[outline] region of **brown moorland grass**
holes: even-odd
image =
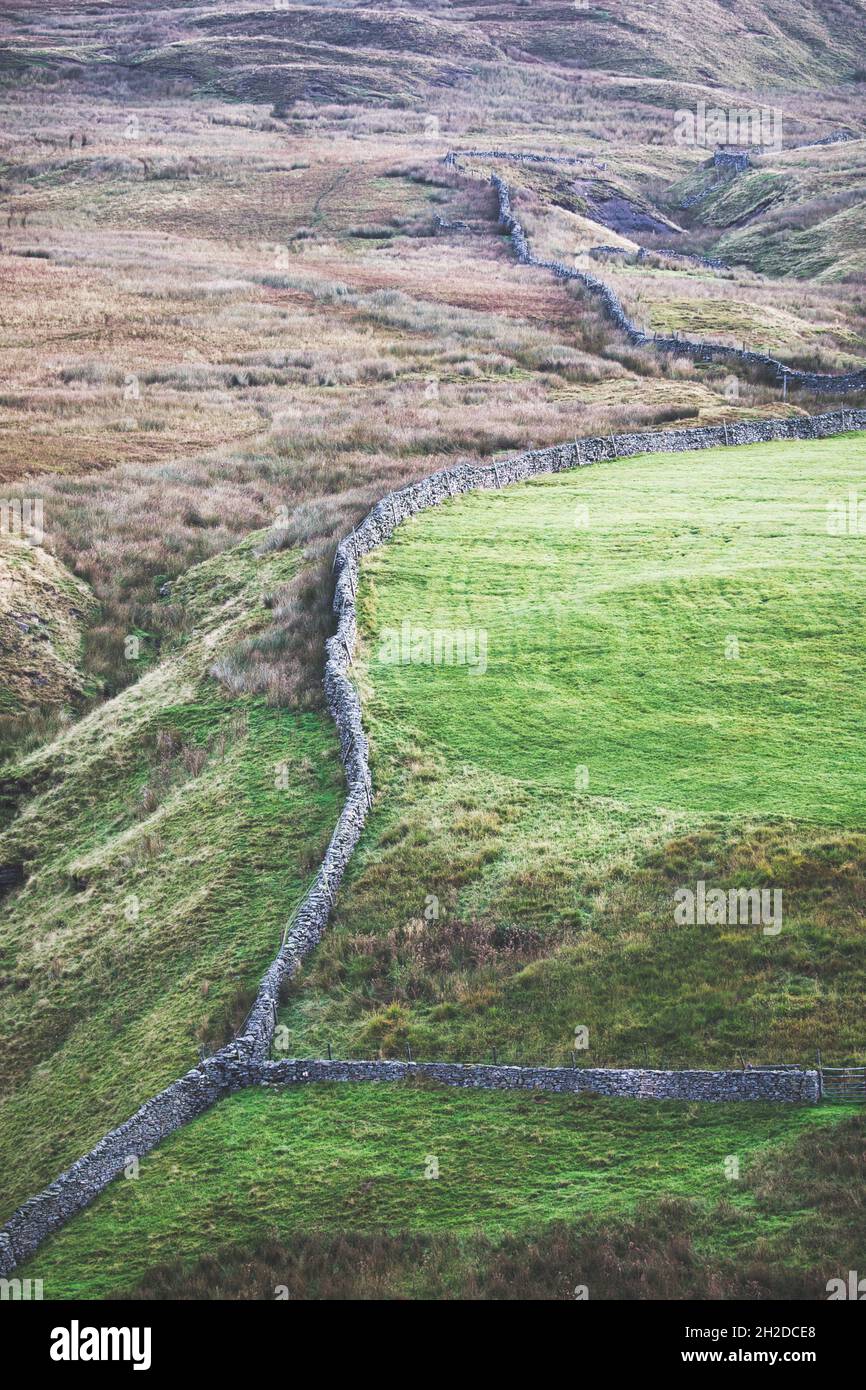
[[[147,668],[184,616],[159,591],[185,569],[261,525],[290,525],[297,540],[332,541],[386,488],[429,471],[453,456],[486,456],[609,429],[716,418],[772,407],[772,394],[744,383],[742,398],[731,402],[718,369],[695,373],[626,348],[587,297],[569,295],[549,276],[528,275],[516,266],[495,224],[495,200],[484,186],[448,174],[428,148],[404,132],[322,131],[343,124],[319,110],[305,140],[249,107],[224,118],[213,104],[167,102],[134,109],[140,135],[126,142],[116,103],[96,104],[84,148],[63,141],[86,115],[73,93],[33,91],[52,114],[48,137],[29,134],[20,121],[7,151],[10,189],[35,188],[26,228],[16,214],[4,235],[0,271],[12,288],[12,309],[1,346],[8,387],[0,403],[0,459],[7,483],[44,495],[50,545],[96,594],[102,613],[87,635],[84,667],[107,695],[123,687],[139,671],[122,654],[126,637],[140,634]],[[318,617],[299,645],[312,654],[326,617],[314,584],[327,585],[328,554],[323,550],[304,585]],[[307,677],[279,677],[266,662],[253,685],[314,692],[321,664],[316,659]],[[362,217],[384,231],[380,238],[353,235]],[[471,229],[435,233],[438,215]]]

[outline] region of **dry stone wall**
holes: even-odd
[[[566,156],[552,154],[508,151],[496,149],[490,150],[463,149],[458,152],[450,151],[443,160],[450,167],[457,167],[458,156],[466,158],[483,158],[537,165],[582,166],[590,164],[599,169],[606,169],[606,164],[589,153]]]
[[[49,1235],[92,1201],[129,1163],[151,1151],[158,1143],[234,1091],[253,1084],[294,1084],[303,1080],[395,1080],[412,1073],[453,1085],[596,1091],[606,1095],[702,1100],[744,1099],[815,1101],[810,1079],[797,1082],[786,1072],[679,1072],[495,1067],[387,1062],[268,1062],[280,989],[320,939],[333,907],[336,893],[372,803],[372,786],[359,697],[349,675],[357,632],[356,596],[361,559],[387,541],[403,520],[464,493],[526,481],[533,477],[645,453],[677,452],[780,440],[826,438],[847,430],[866,430],[866,410],[840,410],[830,413],[696,428],[593,437],[530,452],[481,467],[464,462],[383,497],[356,529],[339,543],[334,560],[336,633],[328,640],[325,679],[326,702],[336,725],[347,784],[346,799],[317,876],[286,931],[282,947],[263,978],[252,1009],[237,1039],[148,1101],[37,1196],[23,1203],[0,1232],[0,1277],[5,1277]]]
[[[499,205],[499,223],[507,230],[519,263],[552,271],[559,278],[580,283],[601,301],[609,318],[635,346],[649,346],[658,351],[675,356],[685,356],[697,361],[728,363],[771,374],[782,383],[816,393],[843,395],[866,390],[866,367],[844,374],[822,374],[791,368],[771,355],[709,342],[701,342],[681,337],[661,337],[644,332],[628,317],[620,300],[611,287],[597,277],[556,260],[543,260],[533,255],[525,231],[514,213],[510,188],[500,175],[493,174],[490,181],[497,193]],[[460,151],[467,157],[503,158],[502,151]],[[450,152],[445,157],[446,166],[460,170],[458,153]],[[520,154],[522,160],[534,157]]]
[[[752,1101],[759,1102],[813,1104],[819,1100],[818,1072],[807,1070],[681,1070],[562,1068],[389,1061],[329,1061],[317,1060],[286,1060],[263,1065],[260,1084],[279,1087],[324,1082],[398,1082],[420,1077],[445,1085],[493,1090],[532,1090],[638,1099],[716,1102]]]
[[[716,150],[713,155],[712,162],[714,166],[731,170],[738,173],[747,171],[752,166],[750,155],[747,151],[734,151]]]
[[[602,260],[613,258],[633,259],[638,264],[653,260],[653,258],[662,258],[702,268],[722,271],[730,269],[728,264],[718,259],[706,257],[696,254],[681,252],[671,247],[659,247],[651,249],[640,247],[633,253],[629,248],[603,244],[589,249],[588,255],[595,260]]]
[[[7,1277],[13,1269],[36,1250],[43,1240],[91,1202],[130,1162],[150,1152],[161,1140],[188,1123],[232,1091],[257,1080],[257,1073],[249,1069],[243,1050],[232,1045],[186,1074],[147,1102],[131,1118],[105,1136],[89,1153],[82,1157],[37,1196],[24,1203],[0,1231],[0,1277]]]

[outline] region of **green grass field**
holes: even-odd
[[[578,768],[587,768],[589,792],[651,807],[791,816],[825,825],[862,825],[866,801],[866,624],[861,599],[866,570],[863,536],[827,534],[828,502],[866,488],[866,443],[854,438],[637,459],[539,480],[496,496],[482,493],[427,513],[400,527],[393,542],[366,560],[364,594],[372,716],[416,728],[453,758],[536,785],[573,789]],[[384,634],[406,621],[414,628],[485,631],[488,667],[383,664]]]
[[[754,372],[662,353],[630,343],[587,287],[520,262],[499,218],[498,171],[536,257],[593,269],[647,329],[767,349],[793,366],[835,373],[866,358],[866,159],[862,0],[817,8],[812,0],[668,0],[667,6],[355,5],[289,0],[258,8],[102,4],[97,36],[92,6],[18,7],[0,59],[4,385],[0,391],[0,494],[40,500],[45,545],[17,544],[0,505],[0,903],[0,1222],[160,1089],[237,1034],[339,817],[346,785],[321,679],[332,613],[334,547],[384,495],[443,468],[599,436],[819,413],[835,402]],[[827,532],[827,506],[864,487],[864,435],[820,443],[641,458],[460,500],[408,525],[363,568],[354,668],[372,749],[374,804],[320,943],[280,993],[275,1055],[388,1056],[554,1064],[690,1066],[865,1060],[864,535]],[[175,1135],[38,1251],[25,1270],[53,1297],[232,1297],[447,1299],[596,1298],[822,1298],[826,1277],[865,1267],[866,1113],[824,1107],[696,1106],[437,1089],[421,1084],[245,1090]],[[673,896],[702,880],[715,889],[784,891],[784,928],[678,926]],[[378,659],[405,627],[421,653],[432,632],[483,643],[483,669]],[[760,106],[784,137],[738,173],[716,166],[712,146],[739,144],[742,111]],[[688,135],[681,118],[718,104],[731,126]],[[656,252],[673,246],[726,261],[721,271]]]
[[[324,1085],[281,1092],[246,1091],[230,1099],[173,1137],[142,1162],[138,1178],[119,1178],[95,1204],[44,1245],[21,1273],[44,1280],[46,1298],[125,1294],[160,1262],[186,1267],[221,1247],[254,1248],[259,1242],[287,1240],[300,1233],[402,1233],[500,1237],[542,1230],[557,1221],[577,1225],[631,1218],[641,1205],[680,1198],[694,1203],[694,1236],[707,1255],[730,1255],[764,1241],[786,1246],[795,1221],[808,1231],[810,1199],[800,1192],[797,1212],[781,1208],[763,1171],[769,1158],[797,1174],[799,1145],[835,1150],[837,1127],[846,1120],[845,1111],[745,1105],[707,1106],[460,1091],[428,1085]],[[813,1257],[813,1241],[805,1240],[784,1258],[807,1264]],[[725,1159],[739,1156],[740,1178],[726,1178]],[[701,1230],[708,1214],[714,1213],[713,1236]],[[439,1178],[430,1178],[431,1156],[437,1158]],[[840,1176],[847,1178],[851,1158],[843,1157]]]
[[[827,504],[863,484],[866,455],[861,439],[849,437],[813,444],[780,444],[624,461],[461,499],[401,526],[393,543],[368,558],[360,591],[364,632],[362,676],[379,794],[376,812],[353,863],[335,922],[293,990],[284,1015],[291,1049],[303,1055],[392,1053],[466,1060],[498,1054],[511,1061],[568,1062],[577,1025],[590,1028],[589,1062],[736,1065],[740,1051],[752,1061],[789,1061],[862,1059],[861,1021],[866,1003],[863,709],[863,537],[827,534]],[[781,889],[784,926],[774,938],[752,924],[676,926],[673,893],[700,880],[716,887]],[[377,659],[406,619],[414,630],[484,630],[488,667],[382,663]]]

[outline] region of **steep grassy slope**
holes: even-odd
[[[18,6],[1,66],[14,74],[26,67],[63,68],[74,62],[94,70],[115,62],[134,74],[142,65],[205,86],[226,83],[235,90],[252,79],[284,84],[289,95],[347,101],[363,98],[400,101],[419,79],[453,84],[466,74],[466,62],[534,62],[699,81],[709,77],[746,86],[796,87],[851,80],[862,67],[857,35],[862,31],[862,8],[853,0],[841,0],[817,10],[805,0],[778,0],[769,7],[754,0],[675,2],[661,8],[644,0],[635,5],[618,0],[602,5],[503,3],[499,0],[441,6],[434,16],[423,2],[384,7],[361,5],[292,5],[271,10],[249,3],[225,4],[215,13],[163,1],[132,12],[120,11],[110,32],[95,36],[84,9],[58,18],[26,3]],[[377,80],[376,68],[394,52],[402,57],[390,83]],[[232,44],[215,48],[201,44],[202,31],[231,38]],[[297,53],[272,56],[273,44],[282,40],[297,44]]]
[[[850,1136],[835,1138],[845,1111],[755,1106],[697,1106],[452,1091],[434,1087],[326,1085],[281,1093],[246,1091],[221,1104],[143,1161],[138,1178],[119,1178],[94,1205],[43,1246],[21,1272],[44,1280],[46,1299],[128,1293],[153,1266],[168,1261],[179,1263],[181,1287],[193,1261],[232,1242],[243,1249],[303,1232],[451,1234],[468,1237],[520,1234],[528,1241],[555,1222],[575,1223],[578,1230],[608,1227],[633,1216],[639,1205],[690,1199],[695,1205],[681,1222],[687,1243],[692,1233],[704,1257],[758,1252],[765,1240],[781,1264],[797,1269],[831,1257],[833,1273],[863,1230],[849,1203],[842,1220],[828,1209],[823,1227],[814,1220],[815,1164],[811,1166],[811,1185],[794,1211],[761,1194],[762,1166],[769,1160],[796,1172],[798,1148],[837,1150],[837,1182],[849,1195],[857,1171]],[[740,1178],[726,1178],[726,1157],[740,1157]],[[426,1277],[420,1270],[402,1293],[423,1292]],[[286,1280],[275,1266],[267,1298]],[[570,1287],[585,1281],[579,1267],[570,1276]]]
[[[269,622],[261,597],[289,579],[298,566],[297,552],[281,551],[257,559],[252,541],[191,571],[173,595],[188,611],[190,634],[159,667],[62,736],[8,771],[2,783],[7,809],[16,811],[0,840],[0,863],[21,863],[27,882],[5,902],[0,938],[0,1026],[3,1036],[0,1133],[4,1215],[135,1109],[138,1104],[232,1035],[242,1022],[261,972],[275,952],[286,919],[316,864],[336,817],[343,780],[330,725],[323,714],[294,715],[257,697],[229,698],[208,673],[215,659]]]
[[[828,503],[863,485],[864,444],[854,437],[615,463],[461,501],[415,518],[366,563],[360,601],[366,629],[364,689],[382,799],[354,863],[335,926],[296,985],[284,1017],[287,1047],[297,1053],[399,1051],[410,1041],[418,1056],[481,1057],[568,1061],[577,1025],[589,1028],[588,1060],[731,1064],[740,1050],[753,1060],[803,1061],[821,1044],[826,1056],[859,1057],[866,981],[863,941],[866,796],[861,776],[863,553],[858,535],[828,535]],[[699,881],[724,888],[771,887],[783,893],[783,930],[768,936],[757,924],[676,925],[673,893]],[[424,663],[424,637],[436,631],[485,647],[486,667]],[[391,664],[408,623],[407,664]]]
[[[700,167],[667,191],[665,202],[674,215],[686,216],[689,221],[716,231],[715,250],[728,262],[744,264],[767,275],[786,276],[823,283],[846,278],[854,280],[866,270],[866,249],[862,238],[863,205],[866,194],[866,140],[856,139],[837,144],[754,155],[752,168],[734,177],[722,176],[713,167]]]
[[[71,709],[84,686],[79,668],[84,624],[92,618],[95,605],[93,594],[52,555],[38,545],[5,537],[0,543],[0,713],[0,730],[24,711],[39,707]]]
[[[696,4],[670,3],[660,7],[646,0],[633,4],[618,0],[602,5],[536,4],[503,3],[499,0],[481,0],[480,4],[454,6],[457,13],[482,17],[482,29],[512,55],[527,54],[555,63],[658,76],[674,76],[696,82],[708,77],[743,86],[806,86],[851,77],[861,66],[856,37],[863,24],[862,8],[852,0],[844,0],[817,10],[805,0],[776,0],[771,6],[748,0],[729,5],[722,0],[699,0]]]

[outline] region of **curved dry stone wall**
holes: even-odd
[[[792,368],[770,355],[709,342],[701,342],[681,337],[660,337],[643,331],[627,315],[620,300],[609,285],[586,272],[571,268],[558,260],[543,260],[533,255],[523,228],[513,211],[509,185],[496,173],[489,179],[498,195],[500,224],[508,233],[520,263],[552,271],[559,278],[578,282],[602,301],[608,317],[634,345],[651,347],[661,352],[705,362],[722,362],[770,373],[782,383],[822,394],[846,394],[866,390],[866,367],[844,374],[819,374]],[[444,158],[445,166],[461,171],[459,156],[502,159],[503,151],[451,151]],[[545,160],[543,156],[520,155],[513,158]]]
[[[525,481],[534,477],[639,454],[677,452],[797,438],[826,438],[846,430],[866,430],[866,410],[839,410],[831,413],[706,427],[594,437],[530,452],[481,467],[465,463],[440,471],[381,499],[358,527],[340,542],[334,558],[336,632],[327,642],[325,688],[328,707],[336,725],[347,784],[346,800],[317,875],[286,931],[280,951],[263,978],[253,1007],[236,1039],[147,1102],[37,1196],[24,1203],[0,1232],[0,1277],[5,1277],[49,1235],[94,1199],[131,1161],[151,1151],[159,1142],[232,1092],[255,1083],[287,1084],[307,1079],[392,1080],[404,1075],[426,1075],[450,1084],[526,1088],[538,1083],[542,1089],[592,1090],[609,1095],[699,1099],[815,1100],[810,1081],[803,1080],[801,1093],[789,1073],[611,1071],[365,1062],[268,1062],[280,989],[320,939],[330,915],[341,879],[372,804],[372,787],[359,696],[349,677],[357,631],[356,596],[361,558],[387,541],[401,521],[461,494]]]

